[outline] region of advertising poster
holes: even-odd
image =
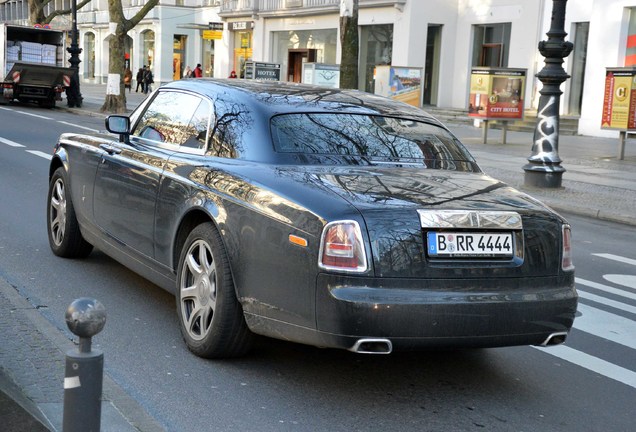
[[[633,130],[636,129],[636,69],[630,68],[607,68],[606,73],[602,120],[601,128],[606,129]]]
[[[375,94],[388,97],[420,108],[422,101],[422,83],[423,69],[410,67],[398,67],[386,65],[380,65],[375,68],[374,74],[375,86]]]
[[[415,106],[420,106],[422,71],[420,68],[410,68],[392,67],[390,70],[389,83],[390,81],[390,88],[388,96],[396,100]]]
[[[469,103],[468,111],[469,116],[486,120],[495,119],[522,120],[524,115],[524,101],[526,74],[526,69],[496,68],[472,68],[471,73]]]
[[[305,83],[328,87],[339,88],[340,69],[339,65],[335,65],[316,63],[303,63],[303,75],[302,82]]]

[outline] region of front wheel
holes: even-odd
[[[247,327],[241,306],[237,300],[228,260],[219,232],[211,222],[198,225],[188,236],[181,252],[177,276],[177,308],[182,335],[189,349],[198,356],[206,358],[224,358],[244,355],[252,347],[253,335]]]
[[[54,173],[50,181],[47,202],[47,228],[50,247],[54,254],[66,258],[82,258],[88,256],[92,250],[93,246],[85,240],[82,236],[71,199],[66,171],[60,167]]]

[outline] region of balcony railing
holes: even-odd
[[[310,14],[320,12],[329,12],[338,11],[340,6],[340,0],[221,0],[220,10],[219,14],[224,17],[231,16],[263,15]],[[360,0],[359,7],[364,8],[392,6],[402,10],[407,0]]]

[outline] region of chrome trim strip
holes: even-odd
[[[509,211],[460,210],[417,210],[420,218],[422,228],[456,228],[479,229],[493,229],[522,230],[522,218],[517,212]]]

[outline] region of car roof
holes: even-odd
[[[376,95],[355,90],[345,90],[312,85],[273,81],[233,79],[195,78],[174,81],[161,87],[164,89],[177,89],[195,92],[209,97],[214,100],[219,99],[248,104],[253,110],[266,114],[270,117],[277,114],[307,112],[353,113],[402,117],[441,125],[438,121],[423,110],[404,103]]]

